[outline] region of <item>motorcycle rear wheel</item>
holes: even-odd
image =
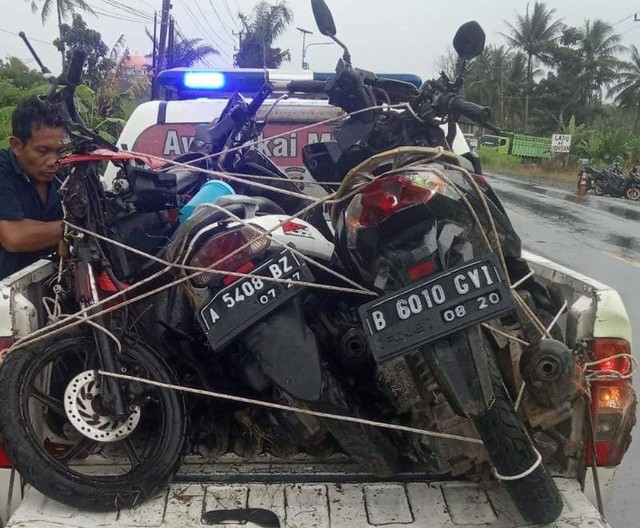
[[[88,333],[73,333],[63,337],[50,338],[38,344],[11,353],[0,366],[0,438],[13,465],[25,480],[45,495],[65,504],[93,511],[106,511],[131,507],[159,493],[168,483],[178,469],[183,449],[186,425],[183,398],[176,392],[140,384],[123,382],[121,387],[132,415],[138,413],[138,421],[123,421],[128,426],[125,432],[116,420],[96,406],[101,383],[94,371],[99,367],[93,336]],[[166,383],[173,382],[169,369],[151,350],[139,343],[125,338],[122,342],[122,351],[118,359],[128,374]],[[83,464],[83,460],[100,450],[100,465]],[[76,392],[68,392],[75,384],[80,386]]]
[[[640,200],[640,188],[634,186],[627,189],[626,194],[626,198],[630,200],[636,201]]]
[[[489,352],[488,360],[495,400],[488,411],[474,419],[475,426],[489,454],[490,459],[498,474],[509,477],[521,474],[534,465],[537,458],[532,441],[523,424],[517,415],[510,397],[504,385],[499,371],[491,354]],[[535,524],[548,524],[556,520],[562,512],[563,502],[555,483],[541,463],[530,475],[517,480],[506,480],[502,481],[521,515],[528,521]]]
[[[594,191],[596,195],[601,196],[605,195],[605,191],[601,184],[596,184],[594,188]]]

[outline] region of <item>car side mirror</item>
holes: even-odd
[[[470,21],[460,26],[453,40],[453,45],[459,57],[464,60],[470,60],[480,55],[484,49],[486,36],[482,28],[478,22],[474,21]]]
[[[338,34],[332,14],[328,6],[324,0],[311,0],[312,9],[317,26],[321,34],[331,37],[334,37]]]

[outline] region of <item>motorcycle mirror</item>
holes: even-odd
[[[479,23],[475,21],[471,21],[460,26],[453,40],[453,45],[459,57],[464,60],[469,60],[478,56],[482,53],[485,45],[485,34]]]
[[[321,34],[331,37],[336,37],[337,31],[332,14],[328,6],[324,0],[311,0],[312,9],[317,26]]]

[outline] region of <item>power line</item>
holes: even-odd
[[[237,29],[241,29],[236,19],[236,15],[233,14],[231,10],[227,0],[223,0],[227,11],[229,14],[231,21],[233,22]]]
[[[637,12],[635,12],[625,17],[617,22],[613,24],[614,27],[620,24],[625,21],[630,19],[635,16]]]
[[[29,41],[31,41],[51,45],[49,46],[55,47],[51,41],[45,41],[29,37]],[[1,28],[0,27],[0,31],[17,37],[20,38],[19,34],[12,31]]]
[[[218,37],[225,38],[218,34],[215,28],[210,23],[208,18],[205,14],[200,5],[196,2],[196,6],[203,18],[203,19],[209,28],[211,32],[211,37],[219,47],[223,47],[226,44],[228,44],[228,42],[221,43],[218,39]]]
[[[94,13],[97,15],[103,16],[114,19],[139,24],[144,24],[152,20],[137,18],[133,18],[122,15],[117,14],[110,12],[99,10],[93,8]]]
[[[640,29],[640,25],[637,25],[619,34],[619,36],[625,35],[626,34],[630,32],[635,30]]]
[[[234,36],[230,33],[234,30],[229,30],[219,14],[212,0],[209,0],[209,4],[210,4],[218,21],[223,29],[232,40],[233,42]]]
[[[210,39],[206,37],[209,33],[204,27],[193,12],[186,2],[182,4],[187,14],[192,21],[197,30],[200,32],[206,42]],[[225,55],[227,60],[234,61],[224,49],[224,46],[219,46],[221,45],[217,44],[216,45],[220,54]]]
[[[116,9],[124,11],[124,13],[114,13],[120,16],[127,14],[147,20],[153,19],[153,14],[132,7],[115,0],[100,0],[109,6]],[[100,8],[103,10],[105,8]]]

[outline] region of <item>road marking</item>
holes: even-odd
[[[520,209],[509,205],[504,205],[505,209],[525,217],[531,217],[532,215],[527,213]]]
[[[627,257],[608,252],[605,254],[615,259],[634,266],[636,267],[640,267],[640,261]]]

